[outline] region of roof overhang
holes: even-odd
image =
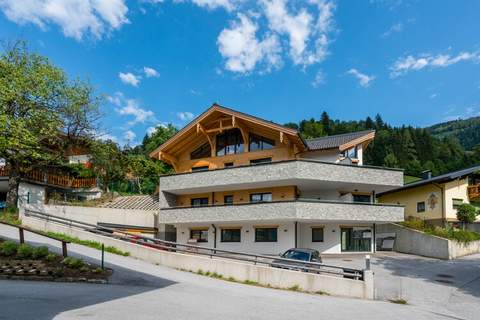
[[[278,132],[280,136],[280,141],[289,142],[295,145],[300,152],[306,150],[307,146],[296,130],[268,121],[228,108],[219,105],[215,103],[208,109],[180,130],[168,140],[150,153],[150,157],[158,159],[164,160],[170,163],[176,161],[175,154],[182,145],[186,145],[193,140],[188,137],[201,135],[205,136],[212,145],[213,142],[210,137],[214,133],[233,128],[239,128],[243,134],[246,125],[256,125],[264,128],[268,130],[273,130]],[[211,127],[211,122],[216,122],[215,127]]]

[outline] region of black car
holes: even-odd
[[[281,258],[295,260],[299,261],[298,263],[293,261],[285,261],[277,259],[273,260],[271,264],[272,267],[287,269],[292,269],[296,270],[305,268],[306,267],[313,268],[315,267],[306,265],[301,262],[309,262],[322,263],[321,257],[318,251],[314,249],[302,248],[292,248],[280,255]]]

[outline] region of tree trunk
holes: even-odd
[[[8,188],[9,188],[7,195],[7,199],[6,204],[7,208],[13,207],[17,207],[18,196],[18,192],[19,184],[21,179],[20,175],[18,171],[12,168],[10,172],[8,184]]]

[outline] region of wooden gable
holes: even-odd
[[[289,128],[252,116],[215,104],[183,128],[180,131],[151,153],[150,156],[167,162],[175,166],[181,156],[187,152],[191,151],[205,143],[209,143],[211,150],[211,157],[215,156],[215,136],[227,130],[235,128],[240,130],[245,144],[249,143],[249,133],[254,133],[278,141],[282,144],[289,145],[297,152],[306,151],[306,146],[296,130]]]

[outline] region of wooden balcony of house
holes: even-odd
[[[480,200],[480,184],[474,184],[476,185],[471,185],[467,187],[468,195],[469,199],[472,200]]]
[[[66,175],[51,173],[44,172],[39,170],[33,170],[22,176],[23,180],[34,182],[38,182],[42,184],[61,187],[68,188],[91,188],[97,186],[96,178],[74,178]],[[0,170],[0,177],[5,177],[9,176],[9,169],[3,166]]]

